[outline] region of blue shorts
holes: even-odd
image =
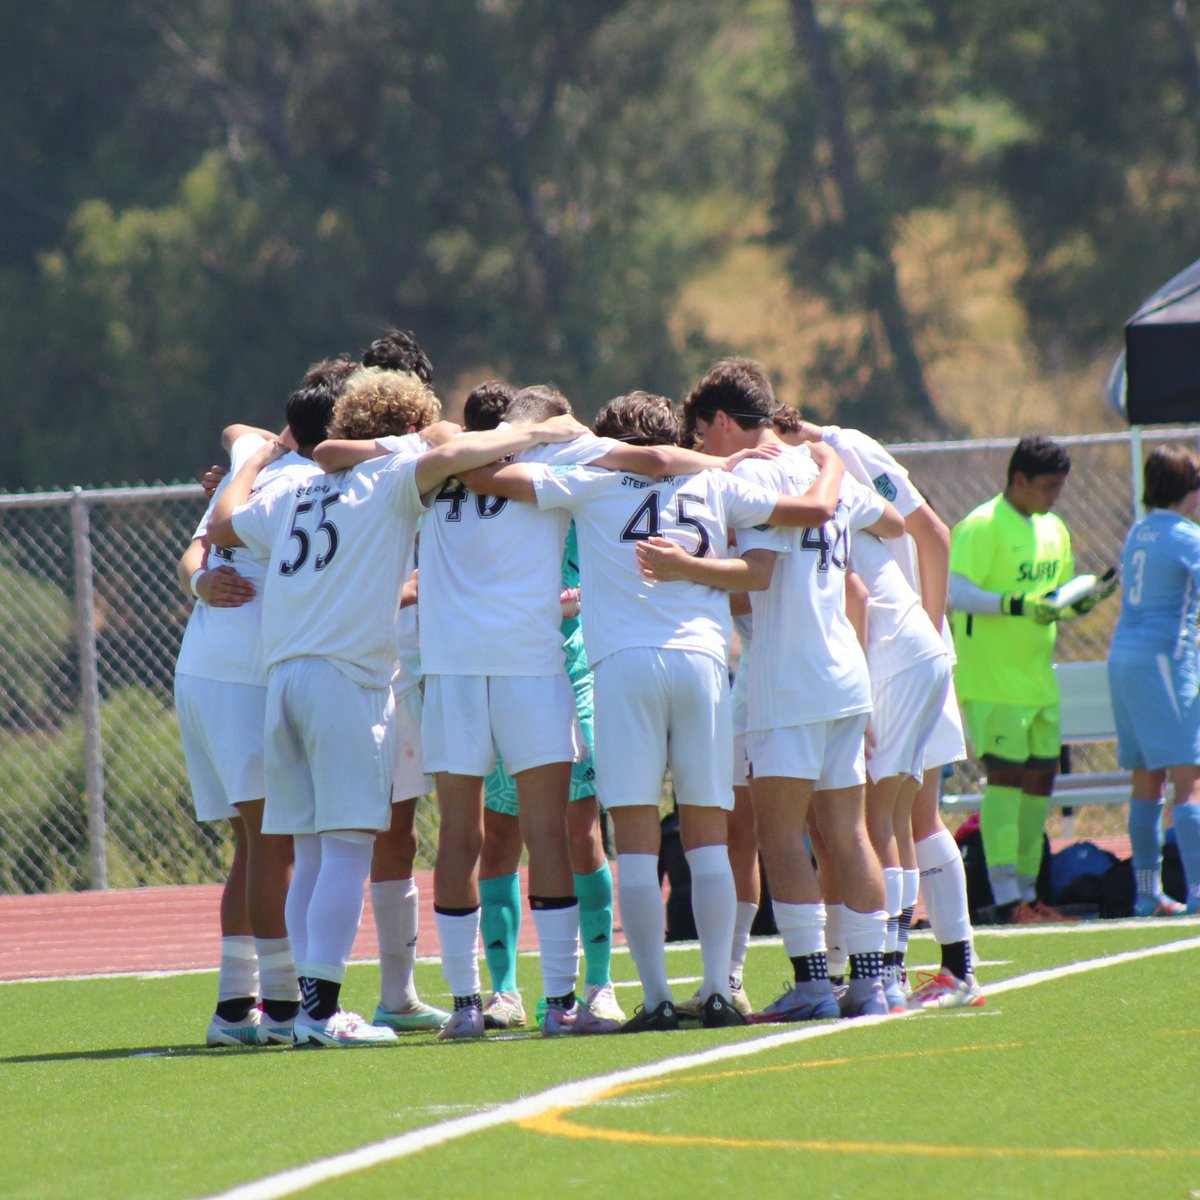
[[[1120,768],[1154,770],[1168,767],[1200,764],[1200,702],[1193,663],[1181,664],[1165,654],[1134,663],[1108,662],[1109,681],[1117,735],[1117,757]]]

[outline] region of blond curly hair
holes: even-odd
[[[413,430],[420,431],[441,417],[441,404],[434,392],[414,374],[375,367],[363,367],[351,376],[334,408],[328,432],[328,437],[354,440],[403,435]]]

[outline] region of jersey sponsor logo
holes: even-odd
[[[897,494],[897,488],[886,472],[882,473],[872,481],[874,489],[887,501],[895,501]]]
[[[1061,560],[1056,559],[1043,562],[1024,562],[1019,564],[1017,578],[1020,583],[1039,583],[1048,581],[1057,577],[1061,567]]]

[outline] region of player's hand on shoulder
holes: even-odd
[[[431,447],[437,447],[450,441],[462,432],[462,426],[454,422],[440,419],[421,431],[420,436],[422,442]]]
[[[206,498],[211,498],[221,481],[229,472],[228,467],[213,463],[203,474],[200,480],[203,491]]]
[[[783,447],[775,443],[769,443],[761,446],[746,448],[738,451],[726,458],[724,465],[725,471],[733,471],[738,464],[748,459],[769,459],[777,457],[782,451]]]
[[[637,541],[636,550],[639,567],[643,576],[649,579],[663,581],[678,580],[686,578],[683,569],[688,563],[690,557],[681,546],[659,536]]]
[[[210,607],[227,608],[239,607],[251,601],[256,596],[256,590],[253,584],[237,572],[233,567],[224,565],[204,571],[196,578],[195,589],[200,599]]]
[[[544,435],[547,442],[556,443],[567,442],[591,432],[586,425],[581,424],[572,414],[562,414],[538,423],[535,427],[539,432]]]
[[[841,463],[840,457],[834,449],[826,443],[820,440],[815,440],[804,443],[817,467],[822,468],[833,463]]]

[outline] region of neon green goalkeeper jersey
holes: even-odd
[[[1024,517],[1000,494],[975,509],[952,529],[950,569],[986,591],[1041,596],[1069,580],[1074,572],[1069,530],[1053,512]],[[1058,703],[1058,692],[1052,669],[1056,624],[1038,625],[1030,616],[986,615],[953,612],[951,623],[957,657],[955,683],[959,699],[1039,707]]]

